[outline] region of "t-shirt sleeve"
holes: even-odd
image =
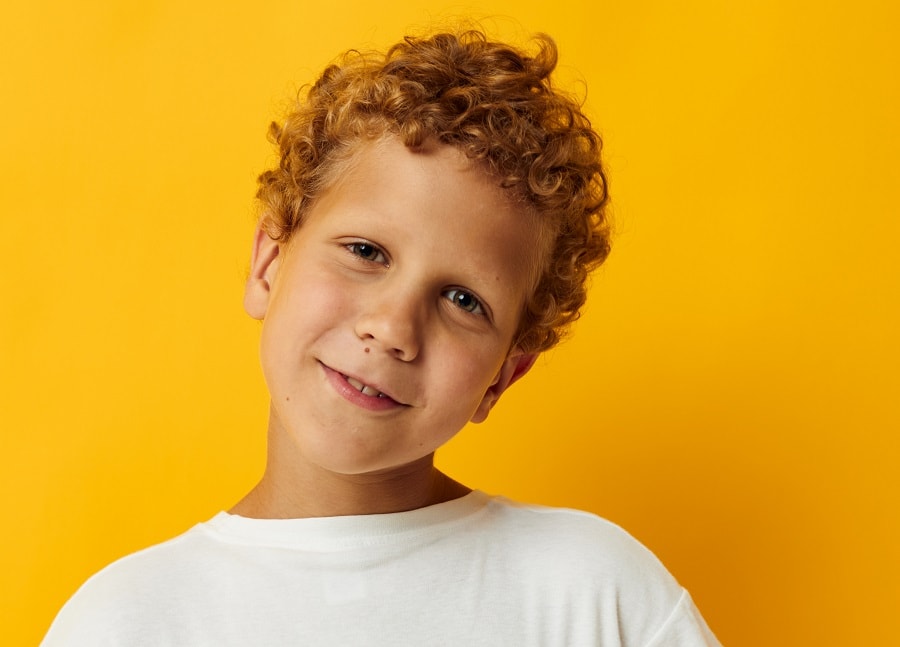
[[[683,590],[682,594],[672,612],[658,632],[645,647],[721,647],[721,644],[709,628],[696,607],[687,591]]]

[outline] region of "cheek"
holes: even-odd
[[[326,300],[336,298],[334,291],[342,287],[345,282],[338,272],[330,270],[331,264],[330,259],[318,257],[310,253],[309,258],[300,263],[296,263],[285,268],[287,275],[285,281],[278,286],[280,299],[286,303],[291,303],[295,305],[299,302],[314,300]]]
[[[491,359],[491,349],[482,349],[480,353],[474,348],[470,346],[462,348],[455,348],[449,355],[450,359],[445,366],[444,375],[445,392],[448,398],[456,397],[461,405],[465,404],[473,410],[469,413],[474,413],[474,409],[481,401],[485,393],[491,386],[502,364],[502,358]]]
[[[337,333],[352,317],[352,299],[348,298],[348,291],[338,286],[319,281],[310,281],[303,284],[279,291],[272,300],[263,322],[261,338],[261,351],[264,361],[294,363],[302,352],[326,336]]]
[[[266,318],[270,316],[280,326],[291,327],[298,330],[315,325],[346,314],[353,301],[350,297],[351,286],[322,271],[298,271],[296,278],[278,286]]]

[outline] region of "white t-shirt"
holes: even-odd
[[[374,515],[278,520],[248,519],[223,512],[174,539],[118,560],[88,580],[60,611],[43,642],[43,647],[240,646],[333,645],[426,646],[513,646],[692,647],[719,645],[685,592],[649,551],[614,524],[585,512],[517,504],[476,491],[453,501],[407,512]]]

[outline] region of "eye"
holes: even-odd
[[[353,254],[364,260],[377,263],[387,264],[387,258],[381,249],[375,245],[367,242],[355,242],[346,245],[346,248]]]
[[[453,288],[444,292],[443,295],[456,306],[465,311],[474,314],[484,314],[484,310],[480,301],[471,293],[458,288]]]

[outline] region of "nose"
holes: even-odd
[[[424,314],[421,301],[416,299],[414,295],[394,295],[394,298],[379,298],[375,296],[358,316],[355,327],[355,331],[358,337],[370,346],[387,353],[403,361],[409,362],[414,360],[421,351]]]

